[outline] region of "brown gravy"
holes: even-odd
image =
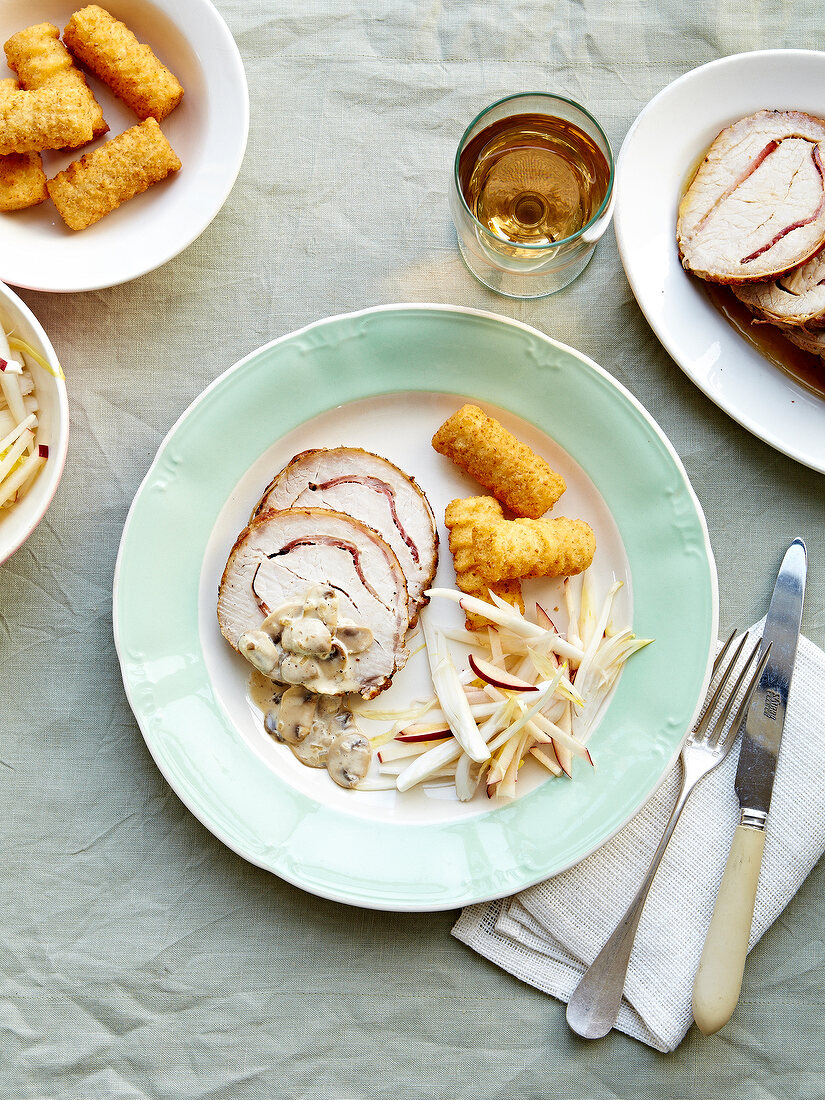
[[[753,315],[747,307],[737,299],[726,285],[702,281],[703,289],[716,309],[744,339],[771,363],[814,395],[825,400],[825,360],[797,347],[788,340],[777,327],[769,323],[754,323]]]

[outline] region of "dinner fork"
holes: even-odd
[[[734,710],[737,698],[759,648],[759,642],[751,649],[719,716],[711,725],[719,701],[747,642],[748,632],[743,635],[727,665],[723,665],[736,637],[735,629],[722,648],[713,665],[710,686],[712,690],[719,671],[723,669],[717,685],[708,696],[705,706],[681,751],[681,786],[678,799],[645,878],[621,921],[580,981],[569,1000],[566,1017],[571,1029],[584,1038],[595,1039],[605,1036],[614,1026],[620,1008],[628,966],[638,926],[650,887],[680,815],[690,794],[699,781],[722,762],[735,742],[738,730],[768,657],[769,645],[751,676],[741,700]]]

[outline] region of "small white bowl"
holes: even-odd
[[[0,280],[19,287],[51,292],[82,292],[121,284],[162,266],[193,242],[218,214],[238,175],[247,142],[249,112],[247,83],[240,54],[226,23],[209,0],[102,0],[105,9],[128,26],[142,43],[147,43],[180,80],[185,90],[183,101],[160,125],[183,165],[180,171],[125,203],[86,230],[74,233],[66,227],[51,200],[32,208],[0,216]],[[91,73],[87,77],[111,131],[83,149],[65,152],[47,151],[43,156],[44,169],[50,178],[73,161],[138,123],[138,117]],[[79,4],[56,0],[22,3],[18,0],[0,0],[0,43],[30,23],[51,22],[61,30]],[[2,64],[0,76],[14,75]]]
[[[38,525],[54,496],[65,465],[69,432],[69,416],[66,386],[57,356],[47,335],[28,307],[4,284],[0,282],[0,324],[30,344],[54,370],[53,374],[36,363],[32,363],[32,375],[39,403],[37,441],[49,446],[48,459],[23,498],[10,508],[0,510],[0,564],[10,557],[25,541]]]

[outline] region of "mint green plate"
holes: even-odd
[[[311,892],[350,904],[392,910],[440,910],[511,893],[570,867],[603,844],[643,806],[666,776],[705,696],[718,617],[716,575],[702,511],[672,446],[641,405],[594,362],[531,328],[490,314],[451,307],[400,305],[323,320],[255,351],[211,384],[168,433],[132,505],[122,537],[114,585],[114,629],[126,692],[148,746],[161,772],[185,804],[215,835],[244,858]],[[439,518],[450,498],[479,490],[429,446],[430,435],[446,416],[467,398],[492,411],[564,473],[569,488],[554,512],[588,518],[598,535],[594,575],[603,589],[615,577],[625,582],[616,614],[656,641],[630,660],[589,743],[598,767],[577,767],[572,781],[525,777],[523,795],[510,804],[494,805],[481,794],[470,804],[458,803],[445,787],[399,793],[343,791],[269,739],[246,697],[246,666],[219,636],[215,615],[217,585],[229,550],[263,487],[293,453],[310,446],[352,444],[383,453],[417,478]],[[398,707],[429,692],[418,653],[378,704]],[[461,622],[458,609],[437,600],[429,611],[440,622]],[[443,528],[439,583],[455,584]],[[557,590],[541,594],[557,608]]]

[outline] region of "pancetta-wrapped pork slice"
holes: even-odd
[[[759,317],[781,325],[806,326],[813,328],[825,328],[825,254],[819,253],[802,265],[772,281],[732,287],[734,294]]]
[[[743,119],[721,132],[713,143],[680,204],[677,229],[678,244],[683,266],[703,279],[727,284],[773,280],[812,257],[825,242],[825,121],[800,112],[764,110]]]
[[[372,642],[352,655],[345,688],[370,699],[389,686],[394,674],[407,660],[404,638],[408,625],[406,580],[396,555],[379,534],[357,518],[327,509],[296,508],[287,510],[262,512],[241,532],[229,556],[220,584],[217,610],[219,625],[226,640],[238,650],[241,637],[259,629],[267,616],[285,606],[302,601],[310,590],[323,585],[336,594],[339,616],[372,632]],[[323,690],[308,682],[310,690]]]
[[[424,591],[432,584],[438,562],[438,540],[435,521],[427,498],[414,480],[387,459],[359,448],[343,447],[307,450],[295,456],[268,486],[253,512],[254,517],[269,509],[308,508],[328,508],[355,517],[376,531],[394,551],[406,578],[410,627],[416,624],[419,608],[428,602]]]

